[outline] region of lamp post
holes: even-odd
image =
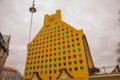
[[[35,5],[35,0],[33,0],[32,7],[29,8],[30,13],[31,11],[31,16],[30,27],[29,40],[30,43],[31,34],[32,24],[33,17],[33,13],[37,12],[36,11],[36,8],[34,7]]]

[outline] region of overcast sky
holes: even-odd
[[[94,62],[96,67],[107,66],[115,65],[116,63],[117,56],[115,50],[116,52],[116,46],[118,42],[120,39],[120,28],[118,20],[119,16],[118,13],[120,10],[120,0],[36,0],[36,2],[35,6],[37,10],[37,11],[34,15],[33,21],[32,34],[31,38],[33,38],[36,34],[41,28],[43,24],[44,16],[46,14],[53,14],[59,9],[61,10],[62,18],[63,21],[69,24],[75,28],[79,30],[79,29],[83,29],[86,36],[87,37],[91,52],[93,59]],[[31,15],[29,11],[29,6],[30,8],[32,4],[32,0],[0,0],[0,32],[2,32],[2,34],[11,35],[10,50],[6,65],[7,66],[15,67],[16,69],[20,70],[21,73],[23,73],[25,63],[26,53],[26,48],[28,41],[29,37],[29,33],[30,17]]]

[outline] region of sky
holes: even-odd
[[[117,63],[117,59],[116,48],[117,44],[120,40],[120,22],[119,24],[118,20],[120,17],[118,13],[120,10],[120,0],[36,0],[35,2],[35,6],[38,12],[34,13],[32,30],[31,39],[34,37],[41,28],[43,24],[45,14],[49,14],[49,15],[53,14],[59,9],[61,10],[62,18],[63,21],[77,29],[83,29],[88,41],[91,53],[94,63],[96,67],[109,66],[116,65]],[[10,49],[8,58],[5,65],[8,66],[18,69],[23,75],[25,62],[27,48],[26,47],[29,42],[29,34],[30,22],[31,14],[28,9],[32,6],[32,0],[0,0],[0,31],[2,34],[11,35],[10,47],[8,48]]]

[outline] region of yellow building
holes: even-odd
[[[23,79],[26,80],[118,80],[120,79],[120,75],[118,74],[114,74],[97,75],[96,72],[99,72],[99,69],[95,68],[93,63],[91,55],[86,38],[83,32],[83,30],[77,30],[66,23],[61,19],[61,13],[59,9],[55,14],[51,15],[45,15],[44,23],[42,28],[37,34],[32,41],[28,44],[27,48],[28,48],[25,68],[24,75]]]
[[[37,34],[34,38],[28,45],[27,47],[28,49],[27,55],[25,68],[24,75],[24,80],[31,79],[35,76],[34,75],[38,76],[40,80],[62,80],[66,79],[69,80],[73,79],[80,80],[88,80],[88,67],[86,59],[85,50],[83,40],[84,35],[83,30],[77,30],[64,22],[61,19],[61,13],[59,9],[57,12],[56,10],[56,14],[50,15],[45,15],[44,24],[42,28]]]

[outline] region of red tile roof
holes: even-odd
[[[14,68],[10,67],[4,67],[4,70],[12,72],[15,72],[16,74],[16,70]]]

